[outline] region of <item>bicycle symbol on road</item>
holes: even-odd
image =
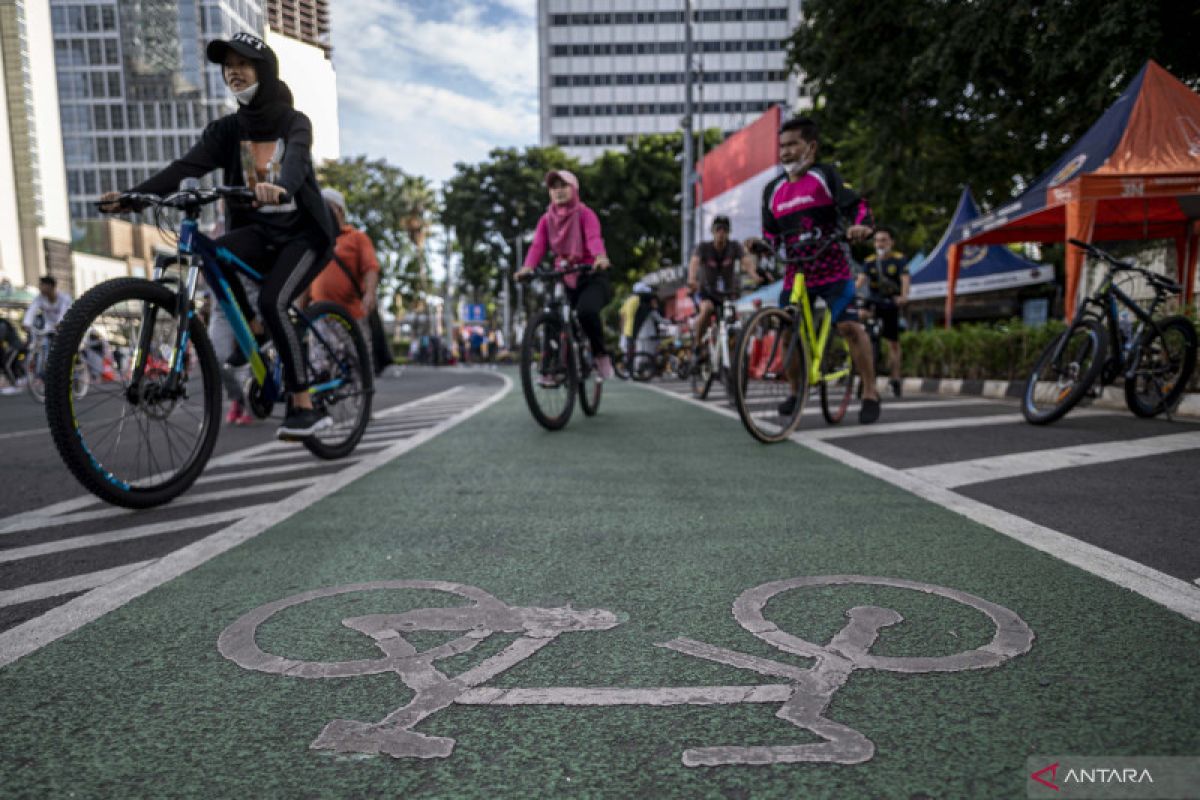
[[[820,737],[822,742],[794,745],[760,746],[725,745],[685,749],[681,759],[686,766],[749,765],[808,762],[858,764],[873,758],[874,745],[863,733],[825,717],[830,702],[855,670],[869,669],[905,673],[948,672],[995,667],[1030,650],[1035,634],[1013,611],[962,591],[902,579],[849,575],[798,577],[764,584],[743,592],[733,604],[733,616],[745,630],[784,653],[816,660],[807,669],[681,637],[657,645],[685,655],[749,671],[780,681],[748,686],[674,686],[654,688],[581,687],[501,688],[484,685],[490,680],[527,659],[565,633],[608,630],[619,624],[616,614],[603,609],[512,607],[479,588],[451,582],[404,580],[372,582],[313,590],[264,605],[242,616],[221,634],[217,647],[224,656],[246,669],[308,679],[341,678],[394,672],[415,696],[379,722],[331,720],[310,747],[352,753],[385,754],[398,758],[444,758],[452,754],[456,740],[413,730],[421,721],[453,705],[482,706],[564,705],[568,706],[780,704],[776,716]],[[940,657],[889,657],[870,654],[881,630],[904,621],[895,610],[872,606],[859,606],[846,611],[847,623],[826,645],[818,645],[785,632],[763,617],[766,604],[779,594],[798,588],[855,585],[899,588],[940,596],[980,611],[992,620],[996,632],[989,643],[976,649]],[[351,617],[342,624],[371,638],[384,655],[378,659],[332,662],[300,661],[266,653],[256,643],[257,628],[280,611],[322,598],[378,590],[437,590],[468,600],[468,605]],[[517,638],[493,656],[452,678],[437,668],[438,661],[469,652],[493,634],[518,634]],[[404,636],[416,632],[459,632],[458,638],[420,652]]]

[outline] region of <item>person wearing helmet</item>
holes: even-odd
[[[326,264],[336,233],[315,177],[311,154],[313,134],[310,120],[295,108],[291,91],[279,77],[279,61],[273,50],[254,34],[241,32],[226,40],[210,40],[205,51],[209,61],[221,65],[224,81],[238,103],[238,111],[211,122],[204,130],[198,143],[187,153],[130,191],[163,196],[177,190],[182,179],[199,178],[221,168],[224,184],[252,188],[256,199],[249,208],[227,203],[227,233],[215,242],[264,274],[256,305],[251,305],[239,280],[229,284],[257,333],[268,330],[281,360],[285,388],[290,396],[288,412],[277,436],[284,440],[304,439],[333,424],[325,411],[312,408],[299,332],[288,320],[288,308]],[[121,203],[119,192],[103,195],[101,210],[112,213],[130,210]]]
[[[587,265],[595,267],[592,271],[572,273],[564,278],[568,297],[592,348],[599,377],[604,380],[613,376],[612,362],[606,348],[601,311],[611,297],[611,287],[607,271],[612,266],[606,254],[599,221],[594,211],[579,200],[579,179],[568,170],[551,170],[544,179],[550,196],[550,204],[538,223],[533,241],[522,266],[515,276],[518,280],[531,274],[548,250],[554,254],[554,263],[557,270]]]
[[[698,312],[694,332],[693,367],[708,355],[707,348],[700,345],[717,309],[723,301],[722,294],[737,292],[739,288],[738,269],[758,280],[757,266],[753,259],[748,258],[741,243],[730,238],[731,224],[728,216],[719,215],[714,218],[711,228],[713,239],[700,243],[693,252],[689,261],[687,283],[689,291],[693,293]]]

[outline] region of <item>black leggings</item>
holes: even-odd
[[[595,356],[607,355],[601,312],[604,307],[612,299],[611,286],[607,275],[599,272],[581,276],[575,289],[567,288],[568,297],[577,315]]]
[[[244,262],[264,275],[259,291],[257,309],[250,305],[240,281],[233,279],[227,281],[242,308],[260,316],[274,343],[282,364],[285,389],[292,394],[307,390],[307,376],[299,332],[289,321],[287,309],[322,270],[328,260],[305,236],[282,239],[277,232],[257,225],[250,225],[233,231],[216,240],[216,244],[226,248]]]

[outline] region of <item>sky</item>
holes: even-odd
[[[537,55],[536,0],[336,0],[330,3],[334,66],[337,74],[341,151],[343,156],[365,155],[384,159],[408,172],[442,182],[454,173],[454,163],[482,161],[493,147],[533,145],[538,141]]]

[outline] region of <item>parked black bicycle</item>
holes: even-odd
[[[46,410],[50,433],[65,464],[85,488],[110,503],[135,509],[165,504],[187,489],[200,475],[213,450],[219,430],[221,406],[220,366],[194,302],[200,274],[231,323],[239,349],[248,361],[253,378],[247,400],[255,414],[265,418],[284,397],[279,360],[262,351],[230,286],[235,271],[259,282],[263,275],[198,231],[201,208],[222,198],[240,202],[253,201],[253,193],[244,187],[187,187],[167,197],[125,193],[120,200],[127,207],[154,207],[164,230],[161,212],[171,209],[183,211],[176,254],[158,261],[152,279],[117,278],[99,284],[77,299],[60,324],[46,367]],[[289,313],[300,334],[313,406],[327,410],[334,424],[302,442],[312,454],[329,460],[349,455],[359,443],[370,418],[374,379],[360,327],[345,309],[333,303],[314,303],[302,312],[293,306]],[[73,379],[84,359],[81,354],[88,332],[93,329],[115,348],[128,351],[111,380],[97,385],[82,399],[73,389]]]
[[[591,347],[579,321],[566,296],[563,278],[568,275],[587,271],[591,266],[585,265],[564,270],[537,269],[524,279],[543,282],[543,309],[527,325],[522,345],[520,366],[523,392],[528,406],[535,420],[548,430],[559,430],[567,424],[572,414],[577,396],[584,414],[591,417],[598,412],[602,388]]]
[[[1094,246],[1071,238],[1070,243],[1109,266],[1098,290],[1085,300],[1071,325],[1050,344],[1029,376],[1023,396],[1022,411],[1027,422],[1044,425],[1058,420],[1090,393],[1098,394],[1101,388],[1123,377],[1126,403],[1132,413],[1144,418],[1171,412],[1181,398],[1194,371],[1197,357],[1197,335],[1193,323],[1181,314],[1156,319],[1156,312],[1170,297],[1183,291],[1178,282],[1119,259]],[[1156,295],[1148,310],[1142,307],[1117,285],[1118,279],[1143,277]],[[1137,322],[1123,331],[1118,307],[1127,307]]]

